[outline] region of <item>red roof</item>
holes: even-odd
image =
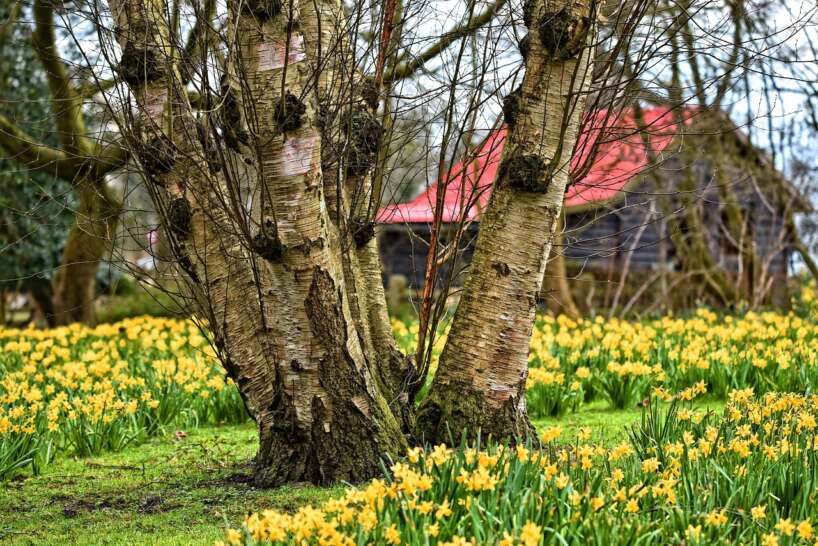
[[[621,113],[615,117],[602,109],[586,120],[571,166],[574,173],[583,166],[597,143],[592,165],[585,167],[587,174],[568,189],[565,195],[565,207],[569,209],[592,203],[607,202],[624,194],[626,184],[649,166],[648,154],[631,112]],[[465,214],[467,220],[478,220],[488,201],[501,159],[506,138],[506,127],[490,133],[464,171],[463,161],[457,163],[439,183],[433,184],[411,202],[383,207],[378,214],[379,223],[433,223],[438,184],[444,184],[445,192],[443,222],[459,222]],[[648,129],[650,148],[657,155],[667,148],[678,133],[673,113],[664,107],[644,110],[644,122]]]

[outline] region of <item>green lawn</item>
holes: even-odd
[[[609,409],[607,403],[603,401],[596,401],[585,405],[576,413],[570,413],[560,418],[550,418],[535,420],[534,423],[538,430],[557,425],[562,426],[564,431],[560,439],[571,440],[573,435],[579,428],[586,427],[592,429],[593,439],[609,448],[627,439],[627,432],[631,424],[639,422],[642,414],[641,408],[614,411]],[[724,402],[711,400],[706,397],[702,397],[695,402],[696,411],[710,411],[721,412],[725,406]]]
[[[237,524],[247,512],[267,508],[291,510],[308,503],[318,503],[341,492],[343,488],[288,487],[271,490],[257,490],[249,482],[249,462],[256,448],[255,431],[251,424],[241,426],[204,428],[183,433],[175,433],[117,453],[91,459],[60,458],[40,475],[0,485],[0,544],[74,545],[95,544],[155,544],[170,545],[211,544],[221,537],[226,521]],[[595,438],[610,446],[624,440],[626,427],[640,418],[641,409],[610,411],[601,403],[595,403],[562,418],[538,420],[536,424],[539,429],[557,424],[564,427],[564,439],[569,440],[579,427],[591,427]],[[703,402],[701,406],[719,410],[724,404]]]
[[[321,501],[341,492],[343,488],[290,487],[273,490],[257,490],[248,483],[250,469],[248,463],[256,448],[255,429],[250,424],[242,426],[198,429],[185,434],[174,434],[121,452],[91,459],[60,458],[39,476],[0,485],[4,490],[0,497],[0,544],[74,545],[97,544],[153,544],[170,545],[211,544],[222,536],[225,520],[236,523],[249,511],[272,507],[282,510]]]

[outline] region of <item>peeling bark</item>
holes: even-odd
[[[294,2],[283,12],[260,19],[250,10],[238,10],[238,3],[227,6],[235,16],[236,50],[229,52],[237,78],[241,79],[236,103],[253,106],[252,134],[236,153],[250,154],[255,167],[247,182],[252,201],[248,208],[236,197],[236,184],[208,166],[193,116],[172,60],[162,69],[163,79],[134,88],[147,132],[139,137],[144,141],[158,137],[168,139],[179,153],[168,173],[152,173],[157,180],[155,196],[182,274],[211,325],[219,355],[258,425],[260,446],[256,461],[256,483],[267,486],[306,481],[317,483],[366,480],[379,474],[381,457],[399,455],[407,444],[379,381],[378,358],[367,342],[368,316],[349,294],[366,286],[356,276],[360,268],[344,261],[348,241],[332,219],[330,201],[340,196],[325,196],[319,99],[311,77],[320,71],[319,52],[325,50],[332,28],[318,23],[323,15],[342,21],[341,3],[325,0],[316,4]],[[142,16],[157,30],[148,42],[140,43],[140,36],[131,34],[140,47],[161,48],[167,41],[159,0],[150,3],[122,2],[118,22],[123,29]],[[345,209],[335,202],[336,216]]]

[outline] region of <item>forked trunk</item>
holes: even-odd
[[[53,280],[53,316],[46,317],[49,324],[63,325],[75,322],[94,323],[95,317],[96,275],[101,261],[110,249],[116,230],[120,207],[109,197],[101,194],[99,189],[105,185],[90,182],[82,182],[77,189],[81,203],[75,215],[75,222],[68,235],[62,255],[61,261]]]
[[[344,18],[340,3],[333,0],[306,3],[293,1],[278,13],[273,2],[229,2],[231,34],[237,37],[229,52],[231,97],[221,101],[236,108],[223,131],[246,136],[229,151],[216,133],[206,129],[198,140],[196,123],[172,60],[161,53],[170,49],[161,0],[149,2],[123,2],[115,11],[119,27],[126,29],[123,50],[161,61],[149,78],[131,82],[145,130],[138,134],[146,176],[154,181],[155,195],[178,267],[202,313],[208,318],[220,358],[239,389],[258,426],[260,440],[256,476],[257,484],[270,486],[290,482],[360,481],[379,475],[382,457],[400,455],[407,443],[384,393],[379,356],[369,323],[377,313],[370,299],[379,295],[366,290],[366,279],[357,278],[363,266],[352,259],[355,251],[330,214],[348,210],[343,203],[328,206],[323,178],[321,130],[332,107],[313,85],[317,73],[336,64],[318,57],[339,50],[331,42]],[[253,168],[245,178],[235,176],[227,160],[220,170],[209,168],[207,159],[217,154],[234,154]],[[164,157],[160,165],[150,158]]]
[[[428,442],[448,441],[451,433],[456,441],[462,432],[511,440],[532,435],[533,429],[526,412],[525,389],[530,338],[534,319],[537,298],[562,205],[572,149],[576,140],[584,105],[583,94],[590,82],[588,37],[591,33],[593,16],[589,1],[538,1],[529,2],[525,14],[531,45],[526,60],[526,72],[519,96],[507,99],[505,109],[510,130],[498,176],[486,213],[482,217],[474,258],[428,398],[423,402],[418,417],[418,430]]]

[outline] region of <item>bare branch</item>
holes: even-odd
[[[77,86],[77,93],[81,98],[86,99],[92,97],[98,93],[107,91],[113,88],[117,82],[115,79],[110,79],[106,80],[95,80],[84,83],[81,85]]]
[[[9,158],[17,161],[34,171],[47,173],[57,176],[62,179],[73,182],[77,172],[77,161],[71,158],[63,151],[40,142],[27,134],[5,116],[0,113],[0,147],[7,153]]]
[[[401,62],[394,70],[384,76],[384,83],[388,84],[411,76],[428,62],[436,57],[449,46],[459,39],[467,36],[488,23],[505,4],[507,0],[497,0],[482,13],[469,19],[466,23],[457,26],[442,35],[437,42],[412,59]]]
[[[52,107],[60,141],[66,152],[71,155],[87,156],[91,148],[86,136],[82,112],[82,99],[73,85],[65,66],[57,52],[53,17],[54,15],[53,4],[46,0],[37,0],[34,6],[34,16],[36,24],[32,39],[33,46],[45,70],[52,99]]]
[[[0,147],[8,158],[16,161],[33,171],[47,173],[74,184],[78,184],[82,175],[90,175],[93,180],[101,180],[108,173],[124,165],[129,157],[128,151],[116,142],[97,142],[93,155],[87,157],[71,156],[64,151],[41,142],[29,135],[8,118],[0,113]]]

